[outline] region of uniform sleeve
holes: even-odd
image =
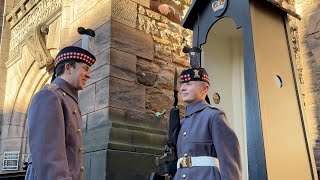
[[[219,163],[220,168],[221,180],[242,180],[241,171],[241,166],[240,149],[238,140],[236,135],[233,129],[229,125],[227,121],[226,117],[224,113],[219,111],[214,117],[212,124],[212,135],[214,145]]]
[[[58,97],[53,91],[49,90],[42,90],[36,94],[30,106],[28,115],[29,135],[29,141],[30,149],[32,156],[32,165],[34,168],[37,179],[42,180],[72,180],[70,174],[67,160],[65,142],[65,128],[64,117],[60,99]]]

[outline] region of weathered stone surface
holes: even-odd
[[[173,86],[174,76],[172,72],[167,71],[163,71],[159,74],[158,79],[158,81],[156,83],[156,87],[160,89],[164,89],[173,90]]]
[[[85,21],[86,27],[91,27],[89,28],[95,29],[107,22],[110,21],[111,17],[111,6],[112,0],[102,0],[104,1],[99,0],[99,3],[97,4],[85,13]],[[90,2],[91,4],[91,1],[87,1]]]
[[[35,8],[28,8],[29,13],[22,16],[16,16],[16,12],[12,12],[8,15],[10,26],[10,28],[13,28],[11,34],[12,34],[11,39],[11,48],[16,47],[26,36],[28,32],[42,22],[46,21],[48,19],[54,14],[61,8],[62,4],[61,0],[52,0],[54,1],[47,2],[43,1],[39,1],[37,4]],[[19,18],[20,21],[15,21],[15,18]]]
[[[132,130],[128,129],[120,128],[113,128],[115,127],[111,128],[110,137],[110,142],[114,143],[118,143],[130,145],[134,144],[132,142]]]
[[[154,41],[157,43],[165,45],[169,45],[172,43],[168,40],[156,37],[153,37]]]
[[[10,125],[10,128],[9,125],[4,125],[3,124],[4,128],[8,127],[8,137],[13,138],[11,137],[15,137],[19,138],[17,137],[23,138],[24,136],[24,131],[26,131],[26,126],[22,126]]]
[[[84,162],[85,172],[84,170],[85,174],[85,178],[89,180],[90,179],[90,175],[91,165],[90,166],[91,162],[90,163],[91,159],[91,153],[85,153],[83,156],[84,161],[82,162]]]
[[[126,80],[131,81],[135,81],[136,79],[136,69],[137,57],[134,55],[127,53],[111,48],[110,57],[110,61],[111,65],[110,70],[110,76],[115,77]]]
[[[155,168],[156,169],[154,161],[156,156],[152,154],[131,152],[125,151],[121,151],[109,149],[107,153],[107,178],[105,179],[120,179],[141,180],[145,180],[150,178],[150,172],[154,172]],[[121,163],[123,162],[134,162],[134,166],[133,163]],[[127,173],[122,173],[125,172]]]
[[[311,59],[315,59],[316,64],[317,62],[318,67],[320,67],[320,46],[316,48],[317,49],[312,50],[313,58]]]
[[[94,111],[95,109],[95,85],[93,84],[86,87],[81,91],[79,91],[79,104],[82,114],[87,114]]]
[[[136,56],[119,50],[117,49],[111,48],[111,58],[110,63],[111,65],[120,67],[127,71],[134,73],[136,68],[137,58]]]
[[[172,62],[173,55],[172,54],[172,47],[157,43],[155,43],[155,56],[156,58],[164,60],[168,62]]]
[[[96,61],[90,68],[91,72],[107,64],[110,64],[110,49],[106,49],[108,50],[105,50],[96,55],[95,54],[96,60]]]
[[[108,114],[109,112],[108,116],[109,114],[109,120],[112,122],[125,123],[126,111],[122,109],[118,108],[109,107],[108,110],[109,110]]]
[[[106,64],[96,69],[91,72],[91,77],[87,80],[86,85],[87,86],[88,86],[101,80],[105,78],[110,76],[110,65]]]
[[[187,68],[188,67],[190,67],[190,62],[188,58],[186,57],[180,57],[182,58],[176,57],[178,58],[174,58],[173,61],[175,63],[183,66]]]
[[[104,127],[100,129],[98,129],[94,131],[88,131],[87,133],[83,133],[83,138],[84,152],[86,153],[96,151],[104,150],[108,148],[109,137],[110,133],[111,126],[107,126],[109,127]]]
[[[161,19],[161,14],[160,14],[148,9],[146,9],[146,15],[152,19],[154,19],[158,21],[162,20]]]
[[[82,132],[87,132],[87,123],[88,115],[82,115]]]
[[[0,154],[3,154],[4,151],[19,151],[21,147],[23,140],[22,138],[18,137],[14,138],[9,138],[3,139],[1,140],[1,144],[5,144],[5,146],[1,146],[0,148],[1,148]]]
[[[109,78],[106,78],[96,83],[96,97],[97,97],[95,101],[95,109],[97,110],[105,108],[109,106],[109,89],[110,85],[109,82]]]
[[[138,57],[137,60],[137,69],[139,69],[143,71],[147,71],[149,72],[156,73],[156,74],[160,72],[160,67],[156,64],[152,62],[149,61],[149,60]]]
[[[135,126],[141,127],[145,127],[149,130],[156,129],[165,131],[166,126],[164,125],[162,121],[155,117],[154,113],[149,114],[145,113],[142,113],[138,111],[134,111],[128,110],[126,113],[125,120],[126,124],[129,124]],[[159,134],[163,134],[164,133],[158,132]],[[146,131],[145,129],[142,131]]]
[[[116,49],[132,54],[148,59],[153,60],[154,56],[153,40],[150,36],[140,31],[121,24],[117,22],[113,21],[112,24],[112,41],[111,46]]]
[[[92,152],[91,155],[91,166],[92,168],[90,170],[90,179],[93,180],[105,180],[106,178],[106,168],[107,151],[105,150],[101,150],[103,151]]]
[[[145,85],[146,86],[153,86],[156,81],[157,81],[158,77],[158,75],[153,73],[143,71],[139,70],[137,73],[137,81],[141,84]]]
[[[19,126],[23,126],[25,121],[26,121],[27,117],[27,115],[26,114],[14,111],[13,113],[12,111],[12,115],[11,112],[9,115],[9,111],[8,114],[4,113],[4,115],[8,118],[4,118],[2,124],[7,124]],[[11,113],[11,117],[10,116],[10,115]]]
[[[168,111],[170,108],[172,104],[172,101],[169,96],[164,94],[160,89],[156,88],[147,87],[146,90],[146,108],[152,110],[156,112],[157,111],[161,112],[165,109]]]
[[[132,132],[133,136],[133,145],[136,146],[144,146],[156,148],[161,149],[166,142],[167,137],[165,135],[161,135],[150,133],[142,132],[138,131],[134,131]]]
[[[156,21],[144,15],[138,14],[138,29],[146,33],[154,36],[158,36],[160,35],[159,30],[156,24]]]
[[[148,8],[150,7],[150,0],[132,0],[133,2],[137,2],[136,3]]]
[[[108,109],[106,108],[104,109],[102,109],[89,114],[88,115],[88,131],[92,131],[94,130],[103,128],[105,126],[111,126],[111,123],[109,119],[108,113]]]
[[[295,40],[299,46],[294,45],[295,57],[301,58],[300,62],[302,63],[297,62],[297,67],[299,74],[301,89],[300,87],[304,103],[304,108],[306,117],[305,121],[308,129],[309,140],[313,147],[317,169],[320,170],[320,151],[316,142],[319,142],[319,113],[319,105],[320,99],[318,98],[320,89],[317,85],[320,82],[318,77],[320,64],[319,57],[320,59],[320,53],[319,32],[320,28],[319,24],[320,20],[320,14],[318,9],[319,5],[319,2],[305,1],[297,1],[296,5],[300,15],[302,15],[302,21],[296,21],[297,28],[291,28],[296,31],[297,36]]]
[[[74,0],[72,6],[73,6],[73,10],[74,14],[73,19],[77,19],[85,13],[91,8],[97,4],[99,0],[93,0],[89,1],[85,0]]]
[[[145,15],[146,11],[144,7],[140,5],[138,5],[138,13],[144,15]]]
[[[123,80],[111,77],[110,80],[109,89],[110,94],[110,99],[109,106],[125,109],[136,110],[141,111],[145,111],[145,87],[140,85],[133,82]]]
[[[116,21],[131,27],[134,28],[136,27],[137,12],[138,6],[137,8],[137,3],[134,2],[129,0],[113,0],[112,5],[112,19]]]
[[[283,8],[289,12],[295,12],[295,1],[293,0],[266,0],[277,6],[279,6]]]
[[[110,48],[111,38],[111,21],[108,21],[98,28],[95,31],[96,37],[95,35],[94,42],[94,47],[95,47],[94,51],[94,55],[96,55]]]

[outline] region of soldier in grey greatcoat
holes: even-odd
[[[174,177],[174,180],[180,180],[184,179],[195,180],[241,180],[241,165],[239,143],[235,133],[227,121],[225,113],[220,110],[209,105],[205,100],[209,86],[209,78],[207,72],[202,68],[194,68],[182,71],[181,76],[181,93],[183,100],[186,104],[185,115],[183,119],[181,119],[181,127],[177,141],[177,152],[178,160],[177,167],[178,169]]]
[[[83,154],[82,141],[82,119],[80,110],[78,104],[78,90],[82,90],[88,78],[90,78],[90,67],[95,61],[95,57],[89,52],[81,48],[69,46],[61,50],[58,54],[54,62],[55,68],[53,82],[45,87],[35,94],[31,103],[28,114],[29,142],[31,155],[30,155],[26,177],[26,180],[84,180]]]

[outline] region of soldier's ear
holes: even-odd
[[[65,70],[64,69],[65,73],[70,74],[71,73],[70,69],[72,68],[70,64],[68,63],[67,62],[64,66]]]
[[[209,86],[208,83],[204,83],[203,88],[203,92],[207,94],[209,90]]]

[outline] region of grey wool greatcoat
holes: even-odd
[[[28,114],[29,140],[30,150],[31,154],[29,160],[29,164],[26,176],[26,180],[84,180],[84,174],[82,144],[82,122],[81,113],[78,104],[78,91],[74,87],[64,80],[60,78],[56,78],[51,84],[47,85],[35,95],[31,103]]]
[[[239,143],[235,133],[229,125],[224,113],[218,109],[210,106],[205,100],[199,100],[186,106],[185,116],[181,121],[181,127],[178,138],[177,145],[177,152],[178,158],[182,158],[185,154],[192,157],[203,156],[209,156],[218,158],[220,168],[207,166],[184,168],[179,168],[174,176],[174,180],[180,180],[184,179],[193,180],[241,180],[241,165]]]

